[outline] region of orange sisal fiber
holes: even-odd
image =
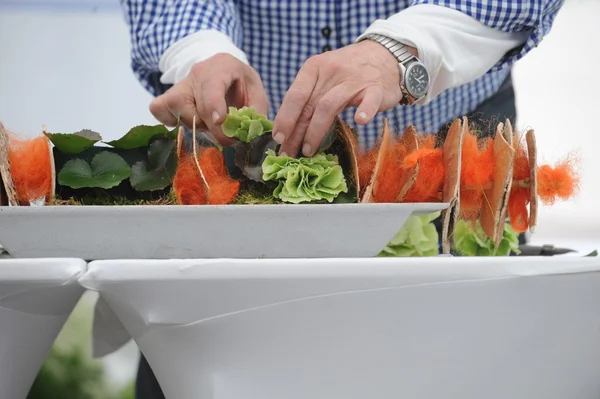
[[[208,204],[212,205],[229,204],[234,200],[239,191],[240,183],[229,176],[224,161],[223,155],[219,149],[210,147],[212,148],[201,149],[197,159],[209,187],[206,187],[192,155],[188,155],[180,159],[173,185],[178,202],[183,205],[203,205]]]
[[[523,233],[529,228],[529,215],[527,205],[528,205],[530,196],[528,188],[517,187],[512,189],[511,192],[508,203],[508,211],[511,227],[518,233]]]
[[[460,201],[460,206],[461,218],[464,218],[466,220],[472,220],[476,219],[479,215],[484,203],[484,193],[480,190],[469,189],[465,189],[461,186]]]
[[[472,219],[476,218],[483,205],[485,189],[492,183],[495,163],[494,158],[494,151],[493,140],[490,138],[480,140],[470,131],[463,137],[463,144],[461,160],[461,179],[460,208],[465,218]]]
[[[240,185],[239,181],[237,181],[230,177],[224,162],[224,157],[221,151],[213,147],[204,149],[200,152],[199,159],[200,166],[203,172],[209,187],[209,203],[213,205],[223,204],[227,204],[232,202],[238,194]]]
[[[359,182],[361,190],[360,197],[362,197],[366,188],[369,184],[374,170],[377,159],[379,148],[375,148],[371,150],[363,153],[357,156],[358,170],[359,178]]]
[[[567,200],[576,194],[579,188],[580,181],[579,177],[574,168],[574,159],[569,158],[557,164],[554,168],[549,165],[543,165],[539,167],[537,171],[538,183],[538,194],[543,203],[547,205],[552,205],[558,199]]]
[[[529,180],[530,176],[530,169],[528,153],[522,143],[519,143],[516,150],[514,163],[513,170],[513,178],[518,181],[522,181]]]
[[[178,203],[182,205],[201,205],[208,204],[206,188],[198,171],[195,161],[191,155],[187,155],[186,157],[180,158],[173,184],[173,188],[175,192]]]
[[[444,177],[444,168],[441,148],[434,148],[435,144],[435,137],[423,139],[420,149],[408,155],[404,160],[402,164],[403,168],[412,168],[418,161],[419,167],[419,172],[416,180],[405,196],[403,202],[437,202],[441,201],[441,193]]]
[[[397,202],[401,191],[404,185],[404,175],[408,172],[402,168],[402,163],[408,153],[407,149],[400,141],[395,141],[390,144],[388,153],[383,155],[381,167],[381,171],[378,178],[385,183],[380,185],[377,192],[373,198],[376,203],[393,203]]]
[[[14,182],[18,202],[24,205],[28,205],[30,201],[40,200],[49,197],[52,193],[53,181],[50,148],[46,137],[43,136],[28,140],[19,140],[13,136],[9,136],[10,141],[8,157],[10,164],[12,177]]]
[[[522,143],[518,143],[516,150],[513,171],[513,183],[510,195],[508,201],[508,214],[511,226],[516,232],[521,233],[526,231],[529,226],[529,215],[527,206],[530,200],[530,189],[526,187],[521,187],[519,183],[529,181],[530,177],[530,167],[528,154]]]
[[[493,141],[490,137],[479,142],[477,138],[471,134],[466,134],[463,139],[463,144],[461,160],[461,185],[469,189],[473,189],[483,191],[485,187],[492,183],[495,163],[494,156],[494,150]]]

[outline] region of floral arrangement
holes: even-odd
[[[492,137],[479,137],[466,117],[454,120],[445,138],[419,133],[411,125],[403,134],[393,135],[385,121],[377,146],[368,152],[360,150],[355,132],[338,118],[328,131],[317,154],[309,158],[295,158],[277,154],[278,145],[270,135],[274,124],[252,107],[230,108],[222,128],[225,135],[237,140],[232,147],[222,148],[214,143],[208,134],[192,129],[191,142],[180,125],[170,129],[163,125],[135,127],[118,140],[104,142],[100,134],[88,129],[73,133],[50,133],[44,128],[41,136],[23,141],[0,125],[0,205],[26,206],[36,203],[48,205],[144,205],[153,204],[176,205],[389,203],[442,202],[450,206],[439,215],[442,221],[442,251],[449,254],[453,242],[465,253],[506,253],[506,248],[515,249],[510,231],[517,233],[535,229],[539,201],[551,206],[557,199],[568,200],[576,194],[579,183],[574,157],[569,157],[556,165],[538,165],[534,130],[528,130],[522,138],[508,122],[498,123]],[[407,231],[401,231],[383,251],[381,256],[401,253],[425,255],[434,253],[433,236],[429,218],[411,218]],[[470,250],[474,241],[488,250]]]

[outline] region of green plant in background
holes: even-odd
[[[262,165],[263,177],[265,181],[278,181],[278,185],[273,192],[273,196],[286,202],[296,203],[325,200],[330,203],[341,193],[346,193],[348,189],[342,168],[339,164],[337,156],[329,154],[320,153],[310,158],[295,158],[284,156],[277,156],[273,150],[267,150],[267,156]]]
[[[90,353],[91,339],[91,331],[93,307],[85,294],[69,318],[42,366],[28,394],[27,399],[134,399],[134,380],[122,388],[112,386],[105,373],[103,362],[97,359],[93,359]]]
[[[53,348],[41,369],[31,389],[27,399],[68,399],[72,398],[83,399],[101,399],[104,388],[103,370],[100,364],[92,363],[87,360],[82,348],[78,346],[68,348]]]
[[[439,236],[436,227],[432,222],[440,216],[440,211],[429,215],[421,216],[410,216],[400,230],[395,236],[381,252],[378,256],[383,257],[407,257],[430,256],[435,256],[439,254]]]
[[[227,137],[234,138],[247,143],[264,134],[272,131],[273,127],[273,122],[268,119],[265,115],[257,114],[255,107],[243,107],[239,109],[231,106],[222,126],[222,131]]]
[[[486,236],[478,220],[474,224],[463,220],[459,220],[456,225],[454,232],[453,245],[453,250],[462,256],[508,256],[512,253],[520,255],[518,234],[512,228],[509,223],[505,223],[503,236],[500,245],[496,249],[493,241]]]

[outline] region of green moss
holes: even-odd
[[[168,193],[161,197],[152,199],[139,198],[133,199],[121,196],[112,196],[105,192],[98,191],[95,195],[90,194],[79,198],[69,198],[65,199],[59,198],[55,198],[50,205],[66,205],[75,206],[88,205],[107,206],[144,205],[177,205],[176,195],[172,189]]]
[[[237,195],[232,204],[242,205],[245,204],[280,204],[281,201],[272,196],[272,187],[269,185],[251,182],[246,180],[241,183],[239,194]]]
[[[282,203],[271,196],[260,193],[254,192],[250,190],[245,191],[241,191],[235,199],[233,203],[238,205],[245,204],[275,204]]]

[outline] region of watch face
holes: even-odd
[[[429,85],[429,75],[426,69],[423,64],[419,63],[414,63],[408,67],[406,71],[405,86],[409,93],[415,97],[418,98],[422,97],[427,94],[427,92]]]

